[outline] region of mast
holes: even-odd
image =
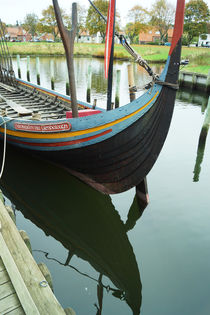
[[[77,5],[76,3],[72,3],[72,27],[70,31],[66,29],[63,23],[63,22],[60,10],[57,0],[53,0],[54,9],[57,22],[60,33],[63,43],[66,55],[67,64],[70,89],[71,100],[72,114],[73,117],[78,117],[77,99],[76,94],[76,88],[74,70],[73,56],[74,48],[74,42],[77,30]]]
[[[106,78],[108,73],[108,79],[107,98],[107,110],[111,110],[112,89],[113,77],[113,67],[114,47],[115,26],[115,20],[116,4],[116,0],[110,0],[109,3],[108,15],[107,22],[106,34],[105,53],[104,65],[105,67],[105,76]]]

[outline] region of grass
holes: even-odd
[[[64,55],[64,49],[62,43],[33,42],[22,42],[18,43],[8,43],[9,48],[11,55],[21,55],[42,56],[47,55],[49,56]],[[204,74],[208,74],[210,67],[210,48],[186,47],[182,47],[182,59],[189,59],[190,62],[188,66],[184,67],[185,71],[190,71]],[[133,49],[138,53],[147,61],[153,63],[163,63],[166,61],[170,47],[166,46],[142,45],[132,45]],[[103,58],[104,54],[104,44],[75,43],[75,47],[74,51],[75,55],[80,56],[99,57]],[[132,58],[126,50],[118,43],[115,47],[114,56],[118,59],[123,59],[127,60]]]

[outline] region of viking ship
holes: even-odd
[[[69,56],[73,54],[73,47],[72,40],[75,35],[76,27],[73,20],[73,27],[71,31],[67,31],[63,26],[57,0],[53,0],[57,19],[66,54],[71,91],[71,98],[22,80],[15,77],[11,62],[4,39],[4,31],[1,31],[0,92],[0,138],[3,144],[3,158],[5,158],[6,144],[11,145],[20,150],[56,164],[66,169],[72,174],[98,190],[107,194],[123,192],[141,183],[152,168],[162,148],[168,132],[174,107],[179,73],[184,14],[184,0],[177,0],[177,4],[173,36],[168,57],[163,72],[158,76],[153,74],[151,69],[144,61],[127,43],[125,38],[121,36],[121,42],[134,57],[139,64],[144,66],[152,78],[152,82],[143,95],[127,104],[118,108],[112,109],[107,104],[107,110],[77,100],[75,105],[75,93],[73,77],[73,61]],[[109,74],[108,83],[110,91],[111,71],[109,67]],[[114,41],[112,40],[111,56],[113,57],[113,49]],[[113,36],[118,35],[113,30]],[[108,18],[114,15],[109,13]],[[110,101],[110,92],[107,97]]]

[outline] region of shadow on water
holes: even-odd
[[[143,212],[145,207],[138,201],[138,192],[135,196],[129,211],[125,225],[112,204],[110,196],[101,194],[70,175],[63,170],[45,162],[40,161],[34,158],[23,155],[9,147],[7,150],[7,155],[5,168],[3,176],[0,182],[4,195],[8,197],[15,207],[21,210],[25,217],[29,219],[44,231],[48,235],[52,236],[61,243],[70,252],[65,262],[56,261],[66,266],[70,266],[70,261],[73,255],[89,262],[92,266],[99,274],[97,286],[97,295],[98,299],[97,314],[101,314],[103,295],[104,290],[111,292],[113,296],[126,301],[134,315],[140,314],[141,300],[141,284],[140,275],[134,252],[127,235],[127,231],[133,228]],[[109,278],[116,288],[103,285],[103,275]],[[47,258],[53,259],[49,253],[44,253]]]

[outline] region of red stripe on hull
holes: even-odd
[[[63,142],[53,143],[37,143],[27,142],[15,139],[10,139],[11,142],[16,143],[22,144],[30,146],[48,147],[58,147],[72,145],[86,142],[97,138],[107,134],[111,132],[112,130],[113,129],[109,129],[99,134],[89,137],[76,140],[67,141]]]

